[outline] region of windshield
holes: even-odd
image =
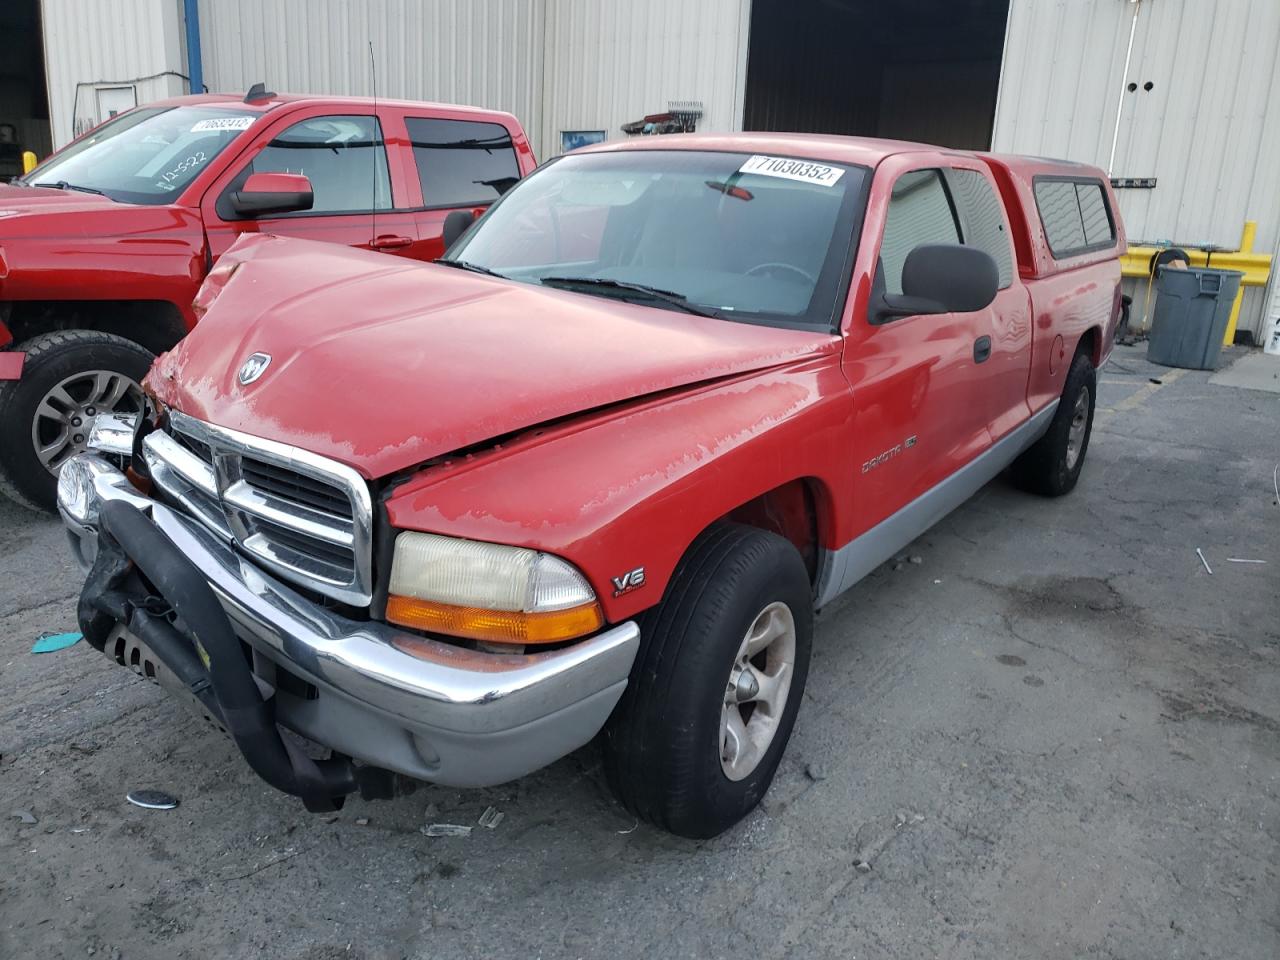
[[[101,193],[117,201],[142,204],[169,204],[227,145],[257,120],[255,112],[208,106],[140,108],[109,121],[54,156],[22,179],[24,183]]]
[[[516,280],[724,318],[786,325],[831,326],[840,305],[866,168],[724,152],[645,150],[564,156],[517,184],[447,255],[454,264]]]

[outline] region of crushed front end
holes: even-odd
[[[394,539],[369,483],[347,465],[171,412],[152,412],[139,419],[99,418],[86,453],[69,460],[59,476],[59,505],[77,560],[88,573],[77,612],[85,639],[113,660],[161,683],[220,724],[261,778],[316,810],[331,809],[351,792],[388,796],[393,773],[448,785],[481,786],[505,782],[538,769],[586,743],[601,729],[625,687],[640,640],[635,623],[607,626],[569,643],[511,648],[518,653],[396,625],[385,618]],[[328,758],[315,761],[281,726],[328,750]]]

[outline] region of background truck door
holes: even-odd
[[[844,364],[853,390],[854,422],[851,434],[856,453],[853,483],[856,533],[864,532],[945,479],[990,446],[989,407],[983,397],[983,372],[975,361],[975,343],[991,333],[989,316],[983,313],[920,315],[879,320],[869,315],[853,317]],[[878,246],[871,304],[880,290],[901,294],[901,271],[907,256],[918,245],[960,243],[960,225],[955,203],[941,163],[924,167],[905,158],[886,161],[876,175],[892,183],[880,237],[867,238]],[[885,187],[873,184],[873,197]]]
[[[339,114],[331,112],[293,113],[267,129],[207,192],[201,205],[212,256],[219,257],[241,233],[252,232],[326,241],[402,254],[408,253],[417,237],[413,213],[395,209],[393,201],[403,188],[393,191],[392,173],[380,123],[371,111],[356,110]],[[286,172],[306,174],[315,193],[312,210],[242,219],[231,207],[228,196],[254,172]]]
[[[956,161],[945,172],[959,216],[962,242],[986,251],[995,260],[999,274],[999,290],[992,304],[974,318],[983,336],[989,337],[989,347],[974,354],[983,383],[974,396],[986,406],[987,422],[993,440],[997,440],[1030,417],[1027,395],[1031,361],[1032,317],[1029,292],[1017,275],[1006,213],[990,174],[976,161],[970,168]]]
[[[411,154],[413,171],[405,175],[421,190],[421,202],[415,215],[421,254],[424,259],[434,259],[444,252],[442,233],[445,218],[454,210],[469,210],[478,216],[520,179],[522,172],[512,131],[500,123],[448,117],[430,117],[406,107],[403,111],[403,121]]]

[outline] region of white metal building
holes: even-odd
[[[1155,186],[1119,190],[1130,239],[1236,248],[1245,219],[1258,221],[1257,251],[1275,253],[1280,245],[1280,177],[1273,171],[1280,152],[1280,0],[553,0],[6,0],[0,26],[39,23],[43,38],[43,68],[49,132],[54,147],[126,105],[184,92],[193,73],[211,90],[241,90],[260,80],[277,90],[361,94],[372,93],[371,41],[381,96],[462,102],[511,111],[521,118],[541,158],[594,138],[623,138],[622,125],[665,113],[676,101],[700,104],[697,130],[790,129],[920,139],[952,145],[1058,156],[1110,166],[1115,177],[1155,179]],[[1263,290],[1247,292],[1239,329],[1258,334],[1265,316]],[[4,94],[13,81],[0,74],[0,111],[12,109]]]

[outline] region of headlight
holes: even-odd
[[[561,559],[533,550],[415,532],[401,532],[395,542],[386,617],[389,621],[426,631],[495,642],[534,644],[556,642],[581,637],[602,627],[604,619],[591,586],[578,570]]]

